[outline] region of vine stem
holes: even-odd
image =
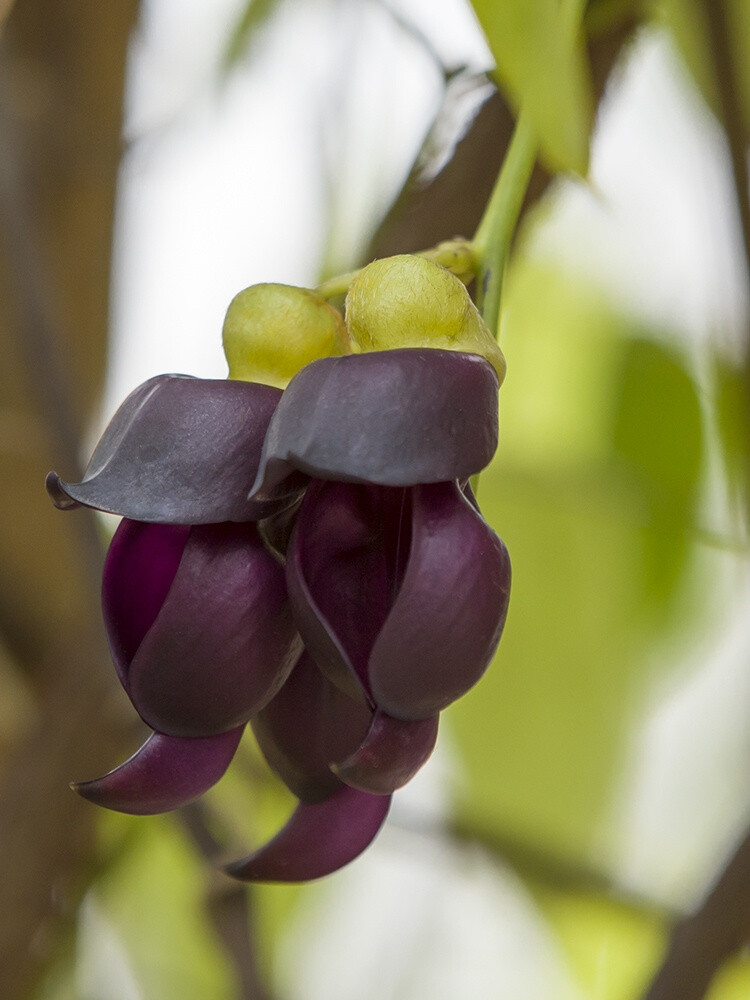
[[[519,117],[500,171],[483,216],[474,237],[473,244],[478,263],[477,305],[493,335],[497,338],[503,277],[511,243],[538,152],[538,140],[526,114],[522,111]]]
[[[464,281],[471,281],[476,273],[478,265],[472,242],[462,239],[455,239],[442,242],[436,246],[420,251],[416,255],[438,263]],[[345,294],[353,282],[362,271],[359,269],[330,278],[318,285],[316,290],[323,298],[328,299]]]
[[[505,157],[486,208],[472,241],[458,239],[445,242],[417,254],[444,266],[465,281],[478,276],[477,304],[487,325],[497,340],[502,285],[505,268],[511,244],[538,152],[538,140],[526,114],[521,111]],[[316,290],[324,298],[328,299],[345,294],[361,271],[357,270],[330,278],[319,285]]]

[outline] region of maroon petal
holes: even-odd
[[[233,757],[243,732],[243,726],[225,733],[200,739],[186,739],[154,733],[131,758],[104,776],[90,781],[73,783],[71,787],[83,797],[96,804],[120,812],[143,815],[165,812],[182,806],[196,799],[210,788],[222,777]]]
[[[123,686],[128,689],[127,676],[131,662],[145,636],[156,620],[176,575],[190,531],[188,526],[154,525],[123,519],[114,534],[104,564],[102,591],[103,615],[114,663]]]
[[[378,833],[386,817],[390,803],[390,796],[375,796],[344,786],[326,800],[315,804],[300,804],[286,825],[271,841],[254,853],[225,867],[226,872],[233,877],[249,882],[301,882],[320,878],[342,868],[366,849]]]
[[[270,766],[297,797],[306,802],[317,802],[331,795],[341,784],[330,769],[330,762],[347,756],[358,747],[368,732],[372,716],[370,709],[359,700],[354,702],[325,678],[307,653],[303,654],[283,687],[268,705],[251,720],[251,726],[261,749]]]
[[[120,651],[125,688],[139,713],[152,728],[174,736],[199,737],[217,734],[243,724],[269,701],[282,685],[301,649],[287,601],[283,568],[265,549],[254,525],[225,523],[191,528],[174,579],[152,624],[127,662],[144,623],[138,594],[149,585],[148,541],[151,537],[161,544],[166,526],[142,524],[137,539],[144,555],[137,559],[117,558],[109,567],[107,616],[112,647]]]
[[[278,497],[265,504],[247,500],[247,493],[255,478],[267,427],[281,394],[277,388],[239,381],[198,379],[179,375],[161,375],[139,386],[125,400],[105,430],[80,483],[66,483],[51,472],[46,485],[54,503],[62,509],[83,505],[148,522],[191,524],[254,520],[267,515],[286,501]],[[291,483],[289,492],[294,493],[298,484]]]
[[[370,657],[369,676],[376,704],[389,714],[402,719],[425,719],[437,713],[473,686],[487,668],[499,641],[507,612],[510,587],[510,563],[506,547],[471,505],[454,482],[414,487],[411,546],[409,561],[398,596],[374,644]]]
[[[367,666],[370,650],[387,613],[388,601],[387,563],[382,537],[378,490],[350,484],[318,482],[309,487],[301,506],[287,553],[287,586],[296,623],[306,647],[321,670],[332,682],[351,697],[361,700],[368,689]]]
[[[497,446],[498,380],[492,367],[477,355],[434,349],[411,348],[323,359],[310,363],[292,379],[269,424],[252,496],[269,497],[294,468],[317,478],[396,486],[464,479],[486,467]]]
[[[417,721],[406,722],[392,718],[380,710],[373,718],[371,727],[365,739],[355,752],[339,763],[332,765],[332,770],[347,785],[374,794],[385,795],[390,794],[407,783],[425,763],[433,751],[437,737],[439,716]]]

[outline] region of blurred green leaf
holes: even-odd
[[[593,38],[632,18],[638,18],[642,17],[647,0],[588,0],[585,12],[584,22],[588,35]]]
[[[642,995],[658,964],[666,942],[666,929],[663,921],[657,914],[593,893],[569,891],[559,892],[547,887],[534,892],[537,902],[564,949],[570,968],[585,996],[605,1000],[631,1000]]]
[[[594,893],[570,891],[561,892],[547,886],[531,886],[535,899],[564,950],[571,970],[584,996],[604,1000],[631,1000],[642,996],[658,968],[667,945],[671,929],[658,913]],[[750,994],[750,961],[746,958],[731,960],[722,967],[706,996],[706,1000],[745,1000]]]
[[[275,12],[280,0],[249,0],[242,10],[230,34],[223,60],[223,67],[226,72],[233,69],[247,53],[254,41],[258,32],[269,20]]]
[[[196,856],[174,817],[123,817],[114,817],[126,839],[126,847],[95,885],[96,899],[122,942],[144,995],[151,1000],[181,1000],[185,997],[199,997],[203,1000],[234,1000],[236,988],[233,973],[209,923],[204,903],[211,879],[219,880],[225,877],[208,869],[205,860]]]
[[[726,0],[729,26],[729,37],[734,48],[734,70],[736,74],[739,91],[739,98],[741,103],[746,130],[750,128],[750,4],[745,0]]]
[[[644,599],[655,604],[657,612],[668,603],[683,567],[691,544],[690,533],[694,523],[694,502],[702,463],[703,443],[701,410],[695,383],[686,370],[683,361],[676,352],[652,340],[634,339],[625,345],[615,391],[612,436],[614,456],[633,483],[644,516],[641,543]]]
[[[704,4],[701,0],[658,0],[655,7],[655,14],[657,21],[665,24],[670,31],[690,73],[708,105],[717,113],[719,106],[716,74]],[[724,5],[727,28],[727,38],[732,50],[732,71],[736,78],[739,100],[746,129],[750,127],[750,4],[745,0],[711,0]]]
[[[509,547],[514,575],[508,623],[496,660],[479,686],[448,711],[465,769],[460,802],[460,821],[580,867],[606,866],[608,846],[616,842],[617,828],[612,812],[635,723],[654,680],[653,671],[675,669],[675,657],[653,655],[670,636],[701,628],[710,612],[703,579],[698,589],[691,502],[702,460],[699,410],[695,387],[677,355],[636,331],[594,290],[553,268],[520,261],[508,279],[502,341],[508,362],[508,377],[501,391],[501,435],[498,456],[481,478],[478,497],[484,513]],[[664,533],[666,511],[678,522]]]
[[[526,110],[539,136],[544,158],[552,170],[572,171],[583,175],[587,172],[589,139],[592,122],[592,95],[579,30],[582,7],[580,0],[479,0],[473,0],[473,7],[495,58],[497,79],[515,106]]]
[[[750,961],[746,956],[731,961],[725,964],[718,974],[707,993],[706,1000],[746,1000],[750,995]]]
[[[614,451],[630,468],[647,491],[654,507],[667,506],[672,514],[682,520],[692,512],[692,500],[699,476],[702,453],[702,435],[700,406],[695,385],[677,353],[653,341],[636,339],[626,344],[619,374],[613,434]]]
[[[707,103],[715,111],[718,106],[718,97],[708,38],[708,31],[703,4],[698,0],[659,0],[655,8],[657,22],[662,21],[670,31],[687,68]]]
[[[738,509],[742,502],[741,492],[748,470],[747,440],[746,435],[748,403],[746,382],[742,369],[716,356],[714,360],[713,375],[714,404],[717,422],[724,458],[730,493]]]

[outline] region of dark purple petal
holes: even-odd
[[[149,541],[154,540],[154,552],[160,557],[167,531],[177,530],[160,525],[126,526],[121,540],[123,549],[131,536],[137,540],[137,556],[120,555],[108,562],[105,592],[105,618],[124,685],[138,712],[151,727],[174,736],[199,737],[217,734],[243,724],[269,701],[283,684],[302,647],[287,602],[283,568],[265,549],[254,525],[226,523],[191,527],[174,579],[153,622],[137,643],[154,610],[155,600],[143,601],[140,594],[152,585]]]
[[[323,676],[308,654],[304,653],[283,687],[268,705],[250,721],[260,747],[270,766],[297,797],[307,802],[317,802],[331,795],[341,784],[331,771],[330,762],[352,754],[364,739],[370,726],[372,714],[367,706],[348,697]]]
[[[510,589],[510,561],[504,544],[471,505],[454,482],[414,487],[410,558],[399,594],[374,644],[370,657],[369,676],[376,704],[389,714],[402,719],[424,719],[437,713],[473,686],[485,671],[498,644],[506,616]]]
[[[294,468],[317,478],[397,486],[465,479],[487,466],[497,446],[498,382],[493,368],[480,356],[443,350],[411,348],[323,359],[310,363],[292,379],[269,424],[257,478],[251,495],[270,496]]]
[[[233,757],[241,738],[243,726],[222,734],[199,739],[187,739],[154,733],[130,759],[99,779],[74,783],[70,786],[83,797],[96,804],[120,812],[143,815],[165,812],[185,805],[202,795],[222,777]]]
[[[365,739],[355,752],[339,763],[332,765],[333,772],[348,785],[370,793],[382,795],[390,794],[407,783],[425,763],[433,751],[437,737],[439,716],[435,716],[423,720],[407,722],[395,719],[378,710],[373,718],[371,727]]]
[[[378,490],[344,483],[315,482],[309,487],[301,506],[287,554],[287,586],[296,623],[306,647],[323,673],[349,696],[360,700],[368,689],[367,666],[370,650],[387,613],[389,589],[385,553],[383,545]]]
[[[254,853],[225,867],[227,874],[244,881],[257,882],[303,882],[323,877],[343,867],[364,851],[379,832],[389,809],[390,796],[373,795],[343,786],[326,800],[315,804],[300,804],[286,825],[271,841]]]
[[[269,514],[288,500],[275,496],[266,504],[247,500],[247,493],[255,478],[267,426],[282,393],[274,387],[238,381],[198,379],[179,375],[160,375],[135,389],[116,412],[95,450],[81,483],[65,483],[53,472],[48,476],[47,487],[53,502],[60,508],[84,505],[147,522],[190,524],[255,520]],[[289,483],[289,493],[298,492],[298,483]]]
[[[104,619],[114,663],[123,686],[128,689],[127,676],[130,664],[146,634],[156,620],[176,575],[190,531],[188,526],[154,525],[123,519],[115,532],[105,559],[102,588],[102,606]]]

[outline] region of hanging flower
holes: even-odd
[[[482,357],[469,351],[415,347],[309,360],[299,337],[297,373],[278,375],[279,387],[238,380],[219,381],[164,374],[131,392],[105,431],[80,483],[67,483],[51,472],[47,485],[53,501],[63,509],[84,505],[124,516],[106,556],[102,596],[105,625],[118,677],[137,711],[154,732],[131,759],[102,778],[73,786],[93,802],[126,812],[149,813],[175,808],[202,794],[225,773],[248,721],[270,766],[301,801],[285,828],[263,848],[226,868],[235,877],[260,881],[295,881],[321,877],[353,859],[370,843],[385,819],[392,794],[420,769],[435,745],[439,712],[477,682],[493,656],[507,612],[510,575],[508,552],[478,511],[466,481],[492,458],[497,442],[497,371]],[[308,293],[303,309],[314,309],[319,354],[342,350],[340,319],[332,319]],[[244,338],[258,336],[255,294],[240,293],[224,327]],[[300,302],[277,286],[262,286],[264,301]],[[243,356],[230,340],[232,366],[245,372]],[[273,352],[263,355],[264,371],[274,369]]]

